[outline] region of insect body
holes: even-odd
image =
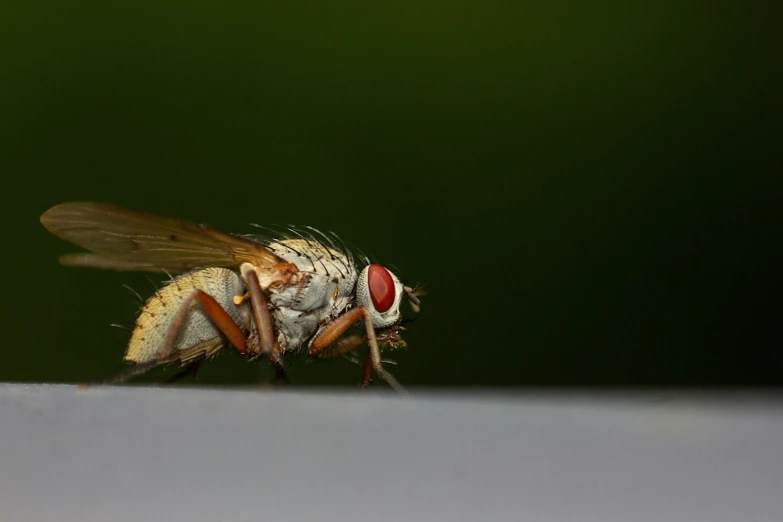
[[[413,290],[401,284],[397,277],[381,265],[369,264],[359,273],[349,250],[338,247],[331,236],[292,230],[293,238],[241,237],[221,232],[206,226],[97,203],[65,203],[51,208],[40,217],[46,229],[92,252],[61,256],[64,265],[160,272],[185,273],[171,280],[145,303],[134,329],[124,358],[135,365],[118,376],[116,382],[163,364],[196,362],[211,356],[229,343],[250,359],[265,356],[280,368],[288,355],[305,352],[315,359],[345,354],[365,342],[369,345],[362,382],[367,384],[371,367],[395,389],[402,389],[381,364],[379,343],[397,344],[402,342],[399,336],[401,316],[399,308],[404,294],[417,312],[419,302]],[[364,332],[344,335],[349,328],[360,321]]]
[[[221,332],[203,308],[199,306],[189,306],[186,320],[179,320],[181,326],[177,329],[172,328],[177,321],[177,315],[197,289],[213,297],[239,327],[245,336],[251,329],[251,311],[248,303],[233,304],[232,296],[246,293],[246,284],[238,274],[226,268],[213,267],[193,271],[172,281],[148,300],[144,305],[132,333],[125,357],[126,361],[138,364],[161,361],[185,363],[215,354],[224,344]],[[176,336],[170,341],[166,340],[169,332]]]

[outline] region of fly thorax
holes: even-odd
[[[302,311],[310,311],[322,309],[325,314],[334,307],[338,301],[345,301],[346,297],[340,295],[339,280],[325,278],[316,274],[301,274],[296,284],[290,285],[277,290],[270,290],[270,300],[275,307],[282,307]]]
[[[266,247],[281,258],[295,265],[300,272],[311,273],[328,278],[335,278],[350,281],[352,285],[356,278],[356,269],[352,262],[344,253],[332,248],[326,247],[318,243],[301,239],[288,239],[270,244]]]
[[[356,280],[356,270],[351,261],[341,252],[314,242],[301,239],[288,239],[273,243],[267,247],[280,257],[296,266],[299,271],[297,281],[278,289],[270,289],[270,299],[275,306],[281,306],[296,310],[307,311],[323,309],[322,316],[330,315],[335,308],[345,308],[353,291]]]

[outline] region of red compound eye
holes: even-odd
[[[379,312],[383,313],[390,309],[394,302],[395,298],[395,288],[393,280],[390,273],[383,266],[376,264],[371,264],[368,270],[368,283],[370,295],[374,308]]]

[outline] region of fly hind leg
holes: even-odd
[[[175,383],[189,376],[195,378],[203,359],[199,359],[187,364],[185,368],[168,378],[163,381],[164,384],[170,384]]]
[[[213,297],[201,290],[195,289],[181,303],[166,333],[165,340],[155,359],[136,364],[101,384],[118,384],[156,367],[181,360],[184,354],[172,352],[174,341],[184,325],[193,302],[198,303],[212,322],[238,351],[243,355],[247,353],[247,340],[241,329],[231,317]],[[223,344],[223,338],[216,338],[205,342],[195,347],[205,355],[210,355],[217,352]]]

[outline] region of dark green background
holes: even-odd
[[[119,372],[128,334],[107,324],[132,319],[136,306],[120,285],[150,293],[143,275],[61,268],[56,257],[74,248],[43,230],[37,217],[52,204],[74,200],[104,201],[206,223],[237,233],[253,232],[247,223],[297,223],[332,229],[382,262],[396,265],[407,283],[424,282],[423,313],[405,335],[409,345],[393,372],[407,385],[641,385],[780,384],[783,310],[781,153],[780,10],[767,3],[652,2],[556,5],[545,2],[319,2],[149,2],[1,2],[0,7],[0,153],[3,193],[3,335],[0,380],[84,381]],[[298,384],[356,384],[360,368],[340,361],[291,367],[291,379]],[[200,382],[253,383],[260,370],[232,353],[202,368]]]

